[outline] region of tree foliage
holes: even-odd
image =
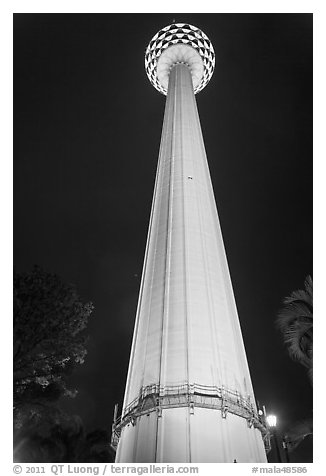
[[[94,306],[90,303],[84,304],[80,299],[75,288],[71,285],[63,283],[58,276],[46,272],[35,266],[31,273],[14,273],[14,311],[13,315],[14,325],[14,406],[17,425],[22,417],[22,408],[29,409],[32,416],[36,407],[45,409],[62,395],[74,396],[75,391],[69,390],[65,380],[76,364],[83,364],[86,353],[86,339],[84,331]]]
[[[311,276],[307,276],[304,284],[305,289],[292,292],[290,296],[284,299],[284,306],[278,314],[277,325],[283,334],[284,341],[287,346],[290,357],[294,360],[296,360],[308,369],[308,374],[312,382],[313,356],[313,282]]]
[[[89,463],[114,462],[114,455],[109,445],[110,437],[108,430],[98,429],[87,433],[80,418],[76,416],[70,417],[66,415],[62,415],[60,421],[54,419],[52,423],[41,421],[33,425],[30,424],[16,433],[14,444],[14,460],[18,462],[31,463],[47,463],[51,462],[62,463],[76,462],[74,463]]]
[[[313,422],[312,418],[308,418],[302,420],[298,422],[287,431],[285,435],[285,440],[287,444],[289,451],[294,451],[304,439],[313,435]]]
[[[304,289],[299,290],[292,292],[289,296],[284,299],[284,306],[278,314],[277,325],[283,334],[284,341],[287,346],[290,357],[298,362],[308,369],[308,375],[312,384],[313,366],[313,282],[311,276],[307,276],[304,283]],[[307,418],[298,422],[287,431],[285,433],[285,439],[288,449],[291,451],[295,450],[300,443],[308,436],[313,435],[313,423],[312,418]]]

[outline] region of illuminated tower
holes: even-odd
[[[132,346],[122,414],[118,419],[115,411],[112,440],[112,445],[117,448],[116,462],[266,462],[262,433],[264,429],[258,417],[220,228],[195,99],[195,95],[207,85],[213,73],[215,60],[212,44],[204,33],[192,25],[177,23],[163,28],[151,40],[146,51],[145,64],[147,75],[156,89],[167,96],[157,172]]]

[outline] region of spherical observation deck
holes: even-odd
[[[169,74],[173,66],[178,63],[182,63],[188,65],[192,75],[193,85],[195,94],[202,90],[208,83],[213,73],[215,64],[215,55],[213,47],[205,33],[195,26],[183,23],[175,23],[161,29],[151,40],[146,50],[145,57],[145,66],[146,72],[151,83],[157,90],[165,95],[167,94]]]

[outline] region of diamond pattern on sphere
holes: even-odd
[[[213,73],[215,65],[215,55],[213,47],[207,35],[198,28],[192,25],[181,23],[176,23],[165,27],[155,34],[148,46],[145,55],[145,68],[149,79],[153,86],[160,92],[166,96],[168,90],[162,86],[159,81],[157,75],[157,62],[162,52],[172,45],[177,43],[186,44],[194,48],[202,58],[204,70],[201,80],[194,90],[195,94],[202,90],[208,83]]]

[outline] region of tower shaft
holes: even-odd
[[[214,198],[193,88],[191,73],[186,64],[175,64],[170,73],[159,157],[137,314],[127,381],[116,462],[234,462],[266,462],[266,457],[257,417],[253,392]]]

